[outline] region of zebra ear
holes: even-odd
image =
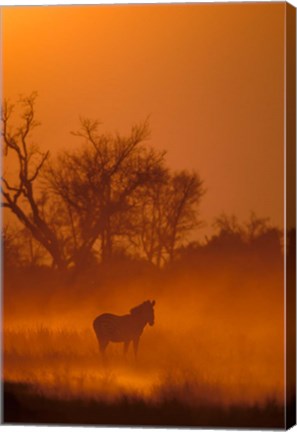
[[[156,302],[155,301],[154,299],[151,303],[152,306],[154,306]]]

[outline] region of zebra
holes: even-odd
[[[137,306],[132,308],[129,314],[120,316],[109,313],[105,313],[96,317],[92,324],[98,341],[100,352],[104,358],[105,351],[109,342],[124,343],[124,355],[126,355],[131,341],[133,341],[135,359],[137,356],[139,340],[146,324],[153,326],[154,324],[154,311],[155,301],[150,301],[148,300]]]

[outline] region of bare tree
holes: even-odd
[[[164,224],[164,204],[166,200],[166,186],[169,180],[169,172],[167,168],[163,166],[160,166],[154,178],[154,180],[139,190],[137,197],[137,204],[135,207],[136,211],[134,214],[134,229],[129,241],[133,241],[142,251],[147,260],[151,263],[156,264],[159,268],[162,260],[164,258],[163,253],[162,232]]]
[[[5,101],[1,111],[2,131],[1,130],[4,157],[11,158],[11,164],[16,165],[17,178],[11,178],[7,172],[3,174],[1,190],[3,199],[2,206],[10,210],[17,218],[32,234],[38,242],[40,242],[49,253],[53,260],[53,264],[62,270],[66,264],[62,252],[59,241],[54,231],[50,226],[42,209],[44,202],[39,201],[35,186],[46,161],[50,155],[48,151],[44,153],[39,150],[38,146],[33,144],[30,140],[31,133],[39,124],[35,118],[35,110],[36,92],[30,96],[21,98],[18,105],[22,111],[20,120],[18,126],[13,127],[12,122],[12,117],[15,106]]]
[[[165,169],[159,171],[159,176],[154,179],[156,180],[143,189],[142,194],[139,198],[140,204],[138,235],[145,255],[149,261],[155,264],[159,267],[166,262],[173,260],[176,249],[180,246],[190,232],[199,225],[198,212],[198,207],[204,192],[202,182],[196,173],[191,174],[185,171],[173,174]]]
[[[189,173],[185,171],[174,174],[169,185],[167,202],[168,202],[166,214],[166,223],[164,235],[164,246],[168,254],[170,262],[174,259],[174,255],[176,247],[179,246],[181,241],[195,228],[199,225],[198,212],[198,207],[204,192],[202,181],[196,173]]]
[[[51,165],[47,172],[47,180],[52,190],[63,202],[68,214],[72,233],[73,265],[78,266],[83,266],[86,258],[96,243],[100,243],[102,261],[106,261],[111,258],[113,250],[113,240],[115,235],[122,235],[125,230],[129,231],[129,227],[122,223],[125,217],[135,204],[135,191],[145,184],[150,182],[158,165],[162,162],[164,154],[155,151],[143,143],[150,136],[147,122],[133,127],[128,137],[117,135],[98,134],[99,123],[88,120],[81,120],[81,129],[73,134],[83,139],[85,145],[75,152],[65,152],[60,155],[57,163]],[[124,217],[119,217],[120,213]]]

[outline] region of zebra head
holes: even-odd
[[[155,300],[151,301],[148,300],[143,303],[142,304],[131,309],[130,312],[132,315],[136,315],[136,314],[142,318],[144,322],[149,324],[151,326],[155,325],[154,324],[154,312]]]

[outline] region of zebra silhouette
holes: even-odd
[[[124,354],[126,354],[128,350],[131,341],[133,341],[134,353],[136,359],[138,350],[139,340],[146,324],[153,325],[154,323],[154,309],[155,301],[149,301],[149,300],[131,309],[129,314],[121,316],[108,313],[105,313],[96,317],[93,323],[93,327],[98,341],[100,351],[103,356],[109,342],[124,343]]]

